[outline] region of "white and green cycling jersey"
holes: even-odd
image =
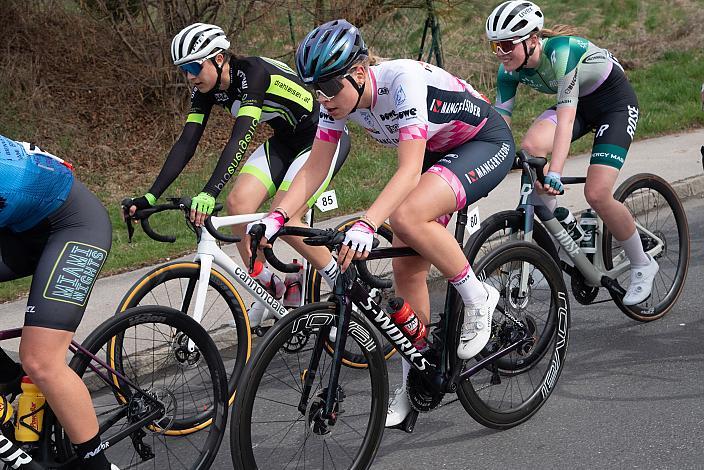
[[[500,113],[506,116],[511,116],[514,105],[516,92],[519,83],[523,83],[540,92],[557,95],[557,107],[567,106],[576,107],[579,98],[589,95],[598,89],[605,82],[612,70],[614,65],[622,69],[616,58],[608,50],[598,47],[587,39],[575,36],[558,36],[541,39],[541,53],[539,66],[533,69],[524,67],[518,71],[508,72],[500,64],[497,80],[497,96],[495,106]]]

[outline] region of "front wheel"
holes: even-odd
[[[291,311],[269,331],[243,373],[232,412],[231,449],[234,468],[250,470],[255,469],[313,468],[320,469],[365,469],[370,467],[381,441],[384,428],[388,395],[388,380],[385,362],[380,350],[378,339],[365,321],[353,314],[346,346],[364,357],[368,367],[364,369],[341,367],[333,408],[335,419],[329,420],[323,416],[333,357],[325,352],[323,344],[327,339],[331,325],[337,324],[338,317],[334,302],[325,302],[306,305]]]
[[[620,297],[612,294],[613,299],[619,309],[632,319],[644,322],[660,319],[673,307],[682,291],[688,270],[690,251],[690,240],[686,213],[676,193],[666,181],[656,175],[643,173],[632,176],[622,183],[615,192],[614,198],[626,206],[637,224],[644,229],[639,231],[645,252],[658,245],[658,238],[663,244],[663,250],[654,257],[660,267],[653,284],[651,296],[642,303],[634,306],[625,306]],[[602,241],[602,247],[604,266],[608,270],[626,259],[621,243],[606,228]],[[626,271],[618,279],[621,284],[627,286],[630,280],[630,271]]]
[[[504,244],[481,259],[475,269],[477,276],[500,292],[500,299],[492,318],[492,334],[487,346],[476,358],[465,363],[456,357],[456,350],[463,314],[463,304],[458,300],[453,318],[454,343],[450,342],[451,366],[467,369],[481,359],[512,344],[520,332],[527,332],[527,340],[516,350],[485,366],[460,384],[457,394],[466,411],[480,424],[494,429],[508,429],[527,420],[540,409],[554,389],[564,365],[569,336],[570,310],[567,290],[560,270],[547,252],[533,243],[515,241]]]

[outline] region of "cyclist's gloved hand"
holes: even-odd
[[[255,226],[261,224],[265,225],[265,230],[264,237],[268,240],[272,237],[283,227],[285,223],[285,219],[284,215],[277,211],[273,211],[265,217],[257,221],[251,223],[247,225],[246,229],[246,233],[249,234],[250,230]]]
[[[338,263],[342,272],[346,271],[347,268],[353,259],[364,259],[373,246],[374,236],[374,230],[366,223],[360,220],[355,223],[345,234],[345,238],[342,246],[339,251],[338,259]]]
[[[201,192],[196,196],[192,198],[191,207],[190,220],[195,223],[196,226],[201,226],[208,215],[212,214],[215,204],[215,198],[211,195],[205,192]]]
[[[561,181],[561,174],[557,172],[549,171],[545,177],[544,182],[547,190],[548,187],[552,189],[558,193],[562,193],[564,191],[564,187]]]
[[[145,195],[137,198],[132,199],[132,204],[129,208],[129,215],[133,216],[136,211],[153,207],[156,203],[157,199],[154,195],[150,193],[146,193]]]

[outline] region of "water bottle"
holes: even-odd
[[[596,253],[596,232],[598,223],[596,213],[590,208],[583,212],[580,218],[579,224],[585,234],[580,243],[580,247],[583,252],[587,254],[591,254]]]
[[[284,282],[286,288],[283,300],[283,307],[295,308],[301,306],[302,280],[302,266],[296,258],[292,262],[300,267],[299,271],[295,273],[287,273],[285,277]]]
[[[388,301],[389,314],[394,323],[409,336],[413,345],[417,350],[421,351],[427,348],[426,333],[426,326],[420,320],[409,304],[399,297],[394,297]]]
[[[15,428],[15,437],[18,442],[34,442],[39,440],[39,435],[42,429],[43,413],[43,407],[45,403],[45,398],[37,386],[33,383],[29,377],[25,376],[22,380],[21,386],[22,392],[18,399],[18,403],[17,416]]]
[[[580,242],[584,236],[584,232],[577,222],[577,221],[568,209],[563,207],[557,207],[554,212],[556,218],[575,242]]]
[[[0,426],[4,425],[10,421],[14,414],[14,410],[12,406],[5,396],[0,395]]]

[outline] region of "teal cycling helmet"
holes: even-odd
[[[358,29],[347,21],[343,19],[338,19],[324,24],[316,28],[307,35],[296,50],[296,67],[298,75],[304,83],[309,84],[321,82],[342,75],[361,59],[368,57],[368,50]]]

